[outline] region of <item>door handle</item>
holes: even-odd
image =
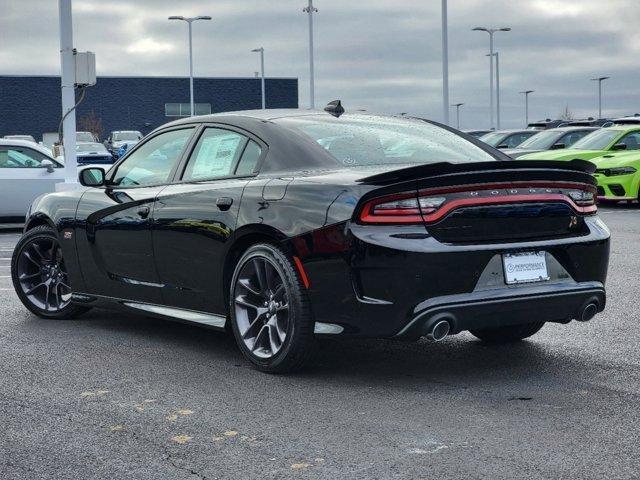
[[[149,216],[150,210],[151,209],[147,206],[142,206],[137,210],[137,214],[142,218],[145,219]]]
[[[233,202],[233,199],[229,197],[220,197],[216,199],[216,204],[219,209],[223,211],[225,211],[229,210]]]

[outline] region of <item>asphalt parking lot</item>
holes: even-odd
[[[251,369],[241,357],[231,336],[185,325],[130,315],[96,310],[75,321],[44,321],[32,316],[19,302],[10,283],[8,264],[18,233],[0,233],[0,479],[108,479],[283,478],[425,478],[613,478],[640,478],[640,206],[603,207],[600,213],[613,232],[607,310],[588,324],[548,325],[530,341],[507,347],[485,346],[464,333],[437,344],[382,341],[324,342],[315,368],[293,376],[269,376]]]

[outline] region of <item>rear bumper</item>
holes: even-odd
[[[597,312],[602,312],[606,303],[605,287],[599,282],[588,282],[581,284],[548,284],[525,288],[482,291],[469,294],[441,297],[424,302],[417,309],[416,316],[395,336],[402,338],[415,338],[426,335],[437,322],[445,319],[450,325],[450,332],[454,334],[465,330],[480,329],[531,323],[540,321],[566,323],[576,319],[582,319],[585,308],[593,303],[597,308]]]
[[[316,321],[342,326],[342,336],[385,338],[419,336],[423,334],[426,324],[441,313],[449,315],[452,334],[464,330],[541,321],[550,322],[566,322],[580,317],[579,313],[584,304],[591,300],[597,303],[599,312],[605,307],[605,286],[609,256],[609,230],[596,215],[586,219],[589,234],[577,237],[539,241],[476,245],[457,245],[438,242],[419,226],[401,228],[376,226],[337,225],[327,229],[325,241],[321,242],[321,235],[304,240],[304,244],[314,246],[310,253],[294,248],[301,259],[311,283],[309,294]],[[504,280],[502,254],[524,251],[545,251],[551,279],[544,283],[507,286]]]

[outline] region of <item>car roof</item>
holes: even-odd
[[[636,130],[640,130],[640,124],[616,124],[611,126],[605,127],[603,127],[603,129],[608,130],[627,131]]]
[[[588,126],[584,125],[586,126],[571,126],[559,127],[546,130],[547,131],[566,131],[585,130],[596,130],[600,129],[600,127],[594,126]]]
[[[187,117],[176,120],[163,125],[162,127],[187,123],[199,123],[216,122],[225,117],[238,117],[251,118],[263,121],[267,121],[287,117],[295,117],[315,115],[330,115],[326,112],[321,110],[303,109],[265,109],[263,110],[249,110],[225,112],[198,116]],[[363,112],[356,112],[359,114],[363,114]]]
[[[499,130],[490,132],[488,133],[507,134],[528,133],[533,132],[538,133],[539,131],[538,130],[526,129],[506,129],[504,130]]]

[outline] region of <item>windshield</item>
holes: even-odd
[[[92,152],[107,153],[106,149],[102,144],[98,143],[88,143],[86,144],[77,144],[76,147],[77,152]]]
[[[135,141],[140,140],[141,136],[140,132],[136,132],[130,131],[132,132],[117,132],[113,134],[113,140],[116,141]]]
[[[8,135],[4,137],[6,139],[21,140],[33,142],[35,143],[35,139],[31,136],[27,135]]]
[[[416,120],[360,115],[344,115],[339,118],[327,117],[323,115],[304,116],[276,119],[275,122],[291,127],[312,138],[344,166],[399,164],[418,164],[444,162],[461,163],[495,161],[494,157],[469,141],[447,130],[429,123]]]
[[[486,143],[491,146],[495,147],[496,146],[505,138],[506,134],[502,133],[492,132],[493,133],[488,133],[480,137],[479,139],[485,143]]]
[[[557,142],[566,132],[562,131],[558,132],[558,131],[547,130],[539,133],[521,143],[517,148],[522,149],[532,149],[547,150]]]
[[[588,150],[604,150],[621,132],[618,130],[601,129],[593,132],[583,138],[572,146],[573,149]]]
[[[86,142],[92,142],[95,140],[93,136],[90,132],[77,132],[76,135],[76,139],[77,141]]]

